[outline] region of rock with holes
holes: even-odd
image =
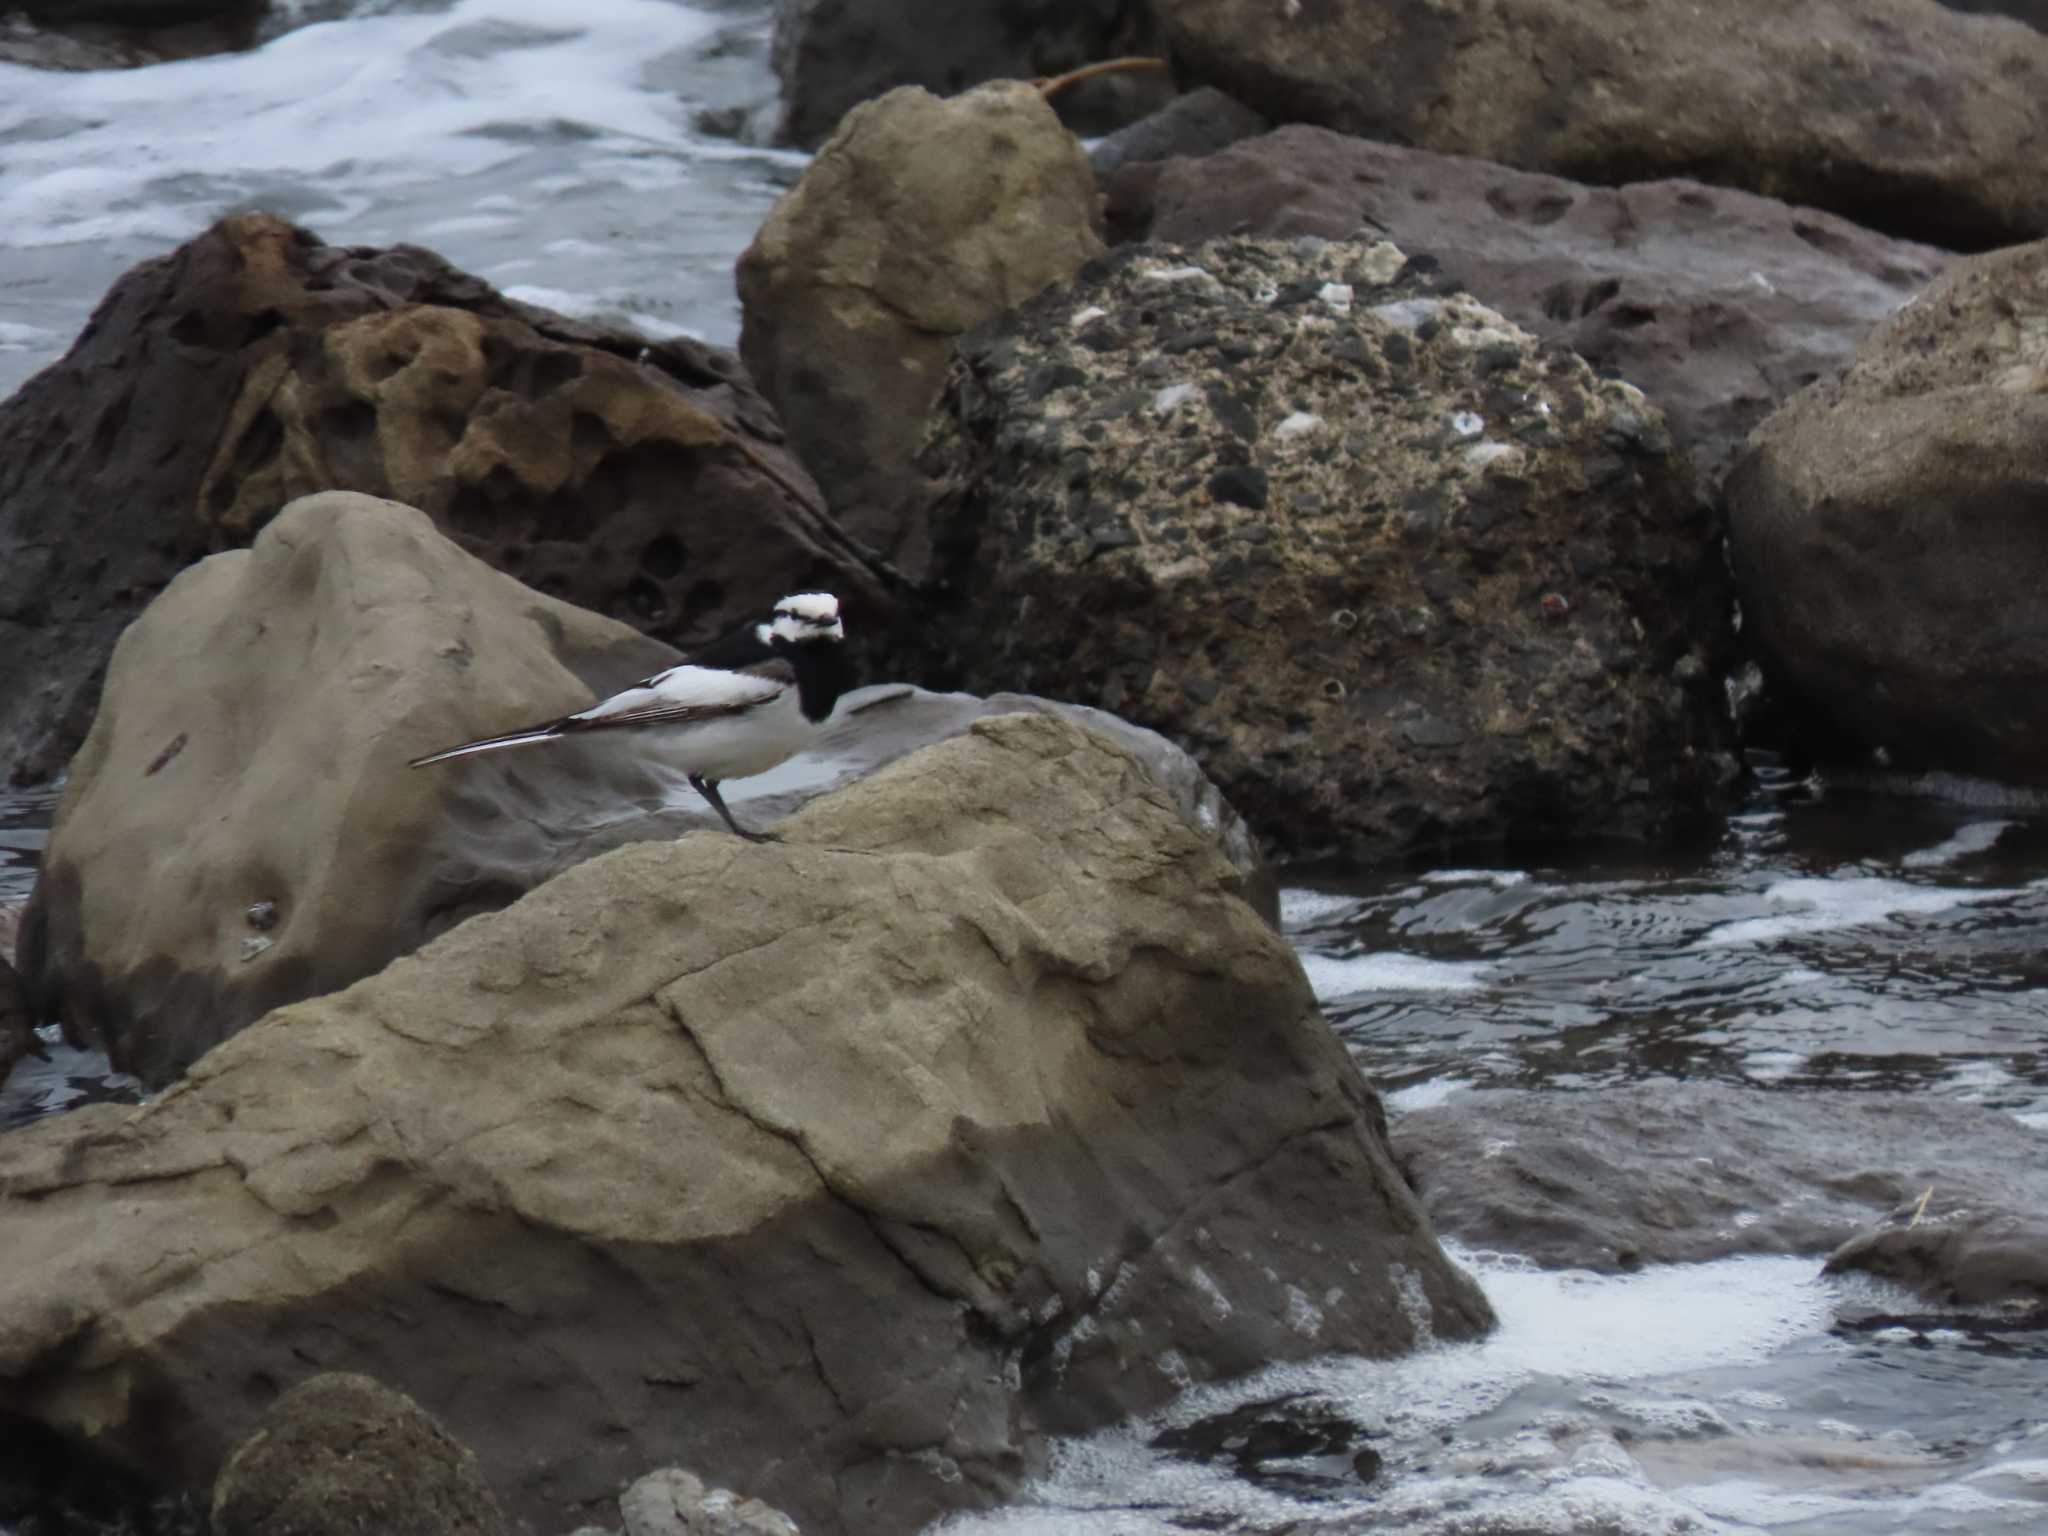
[[[511,1536],[505,1516],[479,1475],[475,1457],[412,1400],[367,1376],[332,1371],[306,1379],[272,1404],[223,1468],[212,1491],[212,1536],[491,1536]]]
[[[1641,388],[1668,417],[1676,443],[1690,452],[1705,488],[1716,489],[1753,427],[1796,391],[1845,363],[1870,329],[1930,281],[1952,258],[1935,248],[1877,234],[1831,214],[1678,179],[1601,188],[1458,156],[1437,154],[1295,125],[1217,153],[1131,167],[1105,179],[1109,223],[1129,236],[1191,245],[1235,233],[1275,238],[1388,239],[1544,340],[1556,341]]]
[[[87,730],[104,663],[121,628],[188,562],[246,542],[290,499],[342,488],[408,500],[473,552],[545,591],[683,646],[708,638],[787,591],[831,588],[870,631],[892,611],[883,580],[824,516],[813,486],[781,445],[778,425],[730,355],[683,340],[655,345],[509,301],[424,249],[339,249],[267,215],[239,215],[125,276],[109,294],[69,354],[0,406],[0,771],[25,780],[55,774]]]
[[[1796,397],[1758,429],[1729,479],[1730,552],[1751,636],[1815,755],[1856,768],[1960,773],[2035,786],[2048,782],[2048,338],[2048,240],[1958,263],[1874,333],[1845,371]]]
[[[625,847],[575,866],[505,910],[477,916],[348,990],[276,1011],[201,1059],[183,1083],[139,1108],[89,1107],[0,1136],[0,1414],[29,1417],[203,1487],[275,1392],[321,1370],[363,1371],[403,1391],[476,1452],[487,1486],[531,1529],[564,1531],[651,1467],[686,1465],[708,1482],[789,1512],[811,1536],[914,1532],[949,1510],[997,1502],[1043,1462],[1047,1441],[1159,1405],[1186,1385],[1332,1351],[1384,1356],[1487,1327],[1485,1298],[1443,1255],[1387,1154],[1379,1102],[1321,1016],[1297,958],[1240,896],[1244,877],[1133,755],[1064,718],[1025,712],[991,718],[805,807],[765,846],[710,832]]]
[[[1468,294],[1447,292],[1392,245],[1226,240],[1195,248],[1128,246],[966,342],[933,422],[926,466],[947,489],[932,518],[957,610],[913,635],[921,675],[957,687],[1005,685],[1098,704],[1185,743],[1262,836],[1293,852],[1383,857],[1416,848],[1599,836],[1662,838],[1713,815],[1734,771],[1721,681],[1733,641],[1718,522],[1699,501],[1662,417],[1629,383],[1598,378],[1582,359],[1534,337]]]
[[[955,336],[1067,276],[1099,250],[1095,185],[1086,155],[1030,86],[1005,82],[946,101],[910,86],[856,109],[773,211],[740,261],[736,275],[743,308],[742,354],[845,528],[914,574],[923,574],[929,552],[922,520],[923,484],[914,467],[925,415],[943,382]]]
[[[674,653],[625,626],[530,590],[460,550],[415,510],[346,492],[296,502],[260,532],[252,549],[214,556],[183,573],[122,637],[92,732],[73,764],[23,932],[22,960],[38,1012],[153,1084],[164,1082],[216,1043],[276,1005],[346,986],[474,912],[503,906],[567,866],[617,844],[719,825],[697,795],[635,760],[628,745],[566,743],[409,770],[408,759],[436,747],[558,716],[674,661]],[[766,826],[824,792],[994,712],[1052,706],[1017,698],[986,701],[893,687],[850,696],[818,753],[729,788],[742,819]],[[1270,902],[1252,842],[1240,820],[1181,749],[1116,719],[1077,712],[1145,756],[1161,786]]]
[[[1346,4],[1331,0],[1177,0],[1159,11],[1174,60],[1189,83],[1213,83],[1269,117],[1606,184],[1682,175],[1827,209],[1890,233],[1949,247],[1980,248],[2048,234],[2048,183],[2039,170],[2048,128],[2048,37],[2009,17],[1961,14],[1921,0],[1714,0],[1492,0],[1483,4]]]

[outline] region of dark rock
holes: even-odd
[[[25,928],[22,961],[39,1013],[151,1083],[161,1083],[270,1008],[344,987],[476,913],[502,907],[569,866],[615,846],[719,825],[700,798],[651,766],[570,743],[409,771],[405,762],[423,751],[565,713],[672,662],[673,653],[620,625],[536,594],[464,554],[412,510],[341,492],[292,505],[246,550],[189,569],[123,636],[92,733],[70,772]],[[826,792],[991,714],[1057,708],[1035,700],[940,697],[901,687],[851,695],[818,753],[728,790],[745,819],[768,825]],[[1183,751],[1096,711],[1070,712],[1147,761],[1162,791],[1241,870],[1247,895],[1273,911],[1272,890],[1247,830]],[[156,850],[142,876],[131,854],[137,846]]]
[[[1920,0],[1815,0],[1793,7],[1766,0],[1498,0],[1485,6],[1308,4],[1279,12],[1271,0],[1176,0],[1159,14],[1184,81],[1213,84],[1277,122],[1305,121],[1344,132],[1611,185],[1682,176],[1820,207],[1889,233],[1944,246],[1979,249],[2048,234],[2048,183],[2040,175],[2041,144],[2048,139],[2048,37],[2010,19],[1961,15]]]
[[[335,1372],[314,1376],[285,1393],[263,1415],[254,1433],[235,1450],[221,1471],[213,1492],[213,1536],[472,1536],[511,1536],[507,1520],[479,1473],[474,1456],[408,1397],[366,1376]]]
[[[933,532],[952,609],[897,637],[896,667],[945,686],[1008,686],[1101,704],[1187,744],[1263,836],[1294,855],[1334,849],[1373,859],[1425,846],[1598,835],[1664,837],[1714,815],[1733,769],[1718,678],[1733,647],[1717,524],[1695,498],[1682,455],[1614,454],[1607,437],[1625,423],[1647,442],[1656,413],[1630,384],[1602,379],[1468,296],[1440,296],[1394,246],[1229,239],[1198,248],[1129,247],[965,342],[933,421],[924,465],[940,487]],[[1092,352],[1077,339],[1073,318],[1098,309],[1136,334],[1168,337],[1202,327],[1216,344],[1183,351]],[[1395,384],[1329,365],[1329,348],[1345,341],[1411,358]],[[1380,686],[1428,703],[1406,731],[1363,716],[1347,697]],[[1431,783],[1434,814],[1417,822],[1394,815],[1379,787],[1406,780]],[[1105,550],[1085,509],[1116,505],[1138,542]],[[1055,413],[1028,396],[1044,368],[1082,371]],[[1092,405],[1147,390],[1137,415],[1092,424]],[[1573,580],[1563,551],[1602,550],[1595,576]],[[1647,772],[1655,792],[1617,813],[1625,784]],[[1245,600],[1262,618],[1257,629],[1228,622],[1229,604]],[[1253,368],[1227,361],[1230,342],[1262,349]],[[1307,284],[1315,299],[1277,309],[1274,300]],[[1673,668],[1693,652],[1701,670],[1675,686]],[[1498,347],[1516,348],[1518,364],[1500,368]],[[1542,595],[1570,598],[1564,618]]]
[[[247,48],[257,42],[268,12],[267,0],[22,0],[0,23],[0,62],[63,70],[124,68]]]
[[[743,313],[741,352],[845,530],[919,575],[929,554],[921,510],[926,490],[914,464],[925,417],[942,383],[955,337],[1067,276],[1100,251],[1094,181],[1084,153],[1029,86],[985,87],[948,101],[909,87],[853,111],[791,192],[778,203],[739,262],[737,278]]]
[[[0,947],[0,1083],[4,1083],[16,1062],[40,1049],[34,1030],[35,1020],[28,994],[17,975],[7,952],[12,946]]]
[[[1744,1090],[1696,1082],[1655,1082],[1624,1088],[1572,1091],[1481,1090],[1458,1093],[1439,1105],[1406,1113],[1393,1126],[1395,1153],[1440,1233],[1471,1247],[1522,1254],[1547,1267],[1624,1270],[1648,1263],[1688,1263],[1742,1253],[1825,1254],[1879,1217],[1911,1209],[1931,1185],[1937,1217],[1953,1210],[1957,1199],[2002,1211],[2036,1212],[2048,1202],[2043,1136],[2002,1112],[1921,1095]]]
[[[1973,1214],[1890,1226],[1856,1236],[1829,1255],[1827,1273],[1866,1272],[1896,1282],[1942,1305],[1974,1307],[2020,1303],[2038,1309],[2048,1306],[2048,1224],[2037,1210],[2020,1213]]]
[[[998,1503],[1045,1461],[1049,1441],[1157,1408],[1186,1387],[1336,1350],[1377,1357],[1474,1336],[1492,1321],[1482,1294],[1442,1253],[1387,1154],[1379,1101],[1321,1016],[1295,954],[1239,897],[1243,877],[1135,759],[1110,741],[1046,714],[1002,714],[808,806],[764,846],[706,833],[619,849],[583,863],[345,990],[279,1010],[209,1053],[178,1087],[139,1107],[88,1106],[0,1136],[0,1414],[31,1417],[192,1486],[209,1483],[279,1386],[328,1370],[364,1371],[432,1407],[518,1522],[560,1532],[649,1467],[675,1465],[786,1510],[816,1536],[920,1529],[952,1510]]]
[[[1242,140],[1266,133],[1271,126],[1264,117],[1210,86],[1175,97],[1158,111],[1101,139],[1088,154],[1098,177],[1127,165],[1185,157],[1204,157]]]
[[[833,524],[732,355],[685,340],[653,344],[515,303],[418,247],[336,249],[268,215],[233,216],[169,256],[137,267],[111,290],[69,353],[0,406],[0,770],[26,781],[55,775],[86,732],[106,660],[121,629],[192,559],[246,543],[287,501],[337,487],[409,500],[472,551],[534,586],[685,647],[702,643],[793,590],[833,589],[868,633],[895,611],[888,581]]]
[[[1880,750],[1895,771],[1938,769],[2033,785],[2048,782],[2048,362],[2048,241],[1960,262],[1872,334],[1845,372],[1797,396],[1759,429],[1729,478],[1730,550],[1750,637],[1818,757],[1864,765]]]
[[[1939,0],[1949,9],[1969,13],[2005,16],[2022,21],[2040,31],[2048,32],[2048,0]]]
[[[1952,258],[1939,250],[1877,235],[1824,212],[1679,180],[1603,189],[1456,156],[1428,153],[1297,125],[1208,157],[1152,167],[1143,188],[1143,217],[1123,205],[1137,183],[1129,171],[1107,181],[1109,224],[1131,236],[1190,245],[1225,235],[1389,239],[1405,250],[1436,254],[1451,282],[1483,297],[1519,326],[1631,381],[1667,414],[1677,444],[1692,453],[1706,487],[1717,486],[1751,430],[1779,403],[1845,362],[1869,329],[1932,279]],[[1356,352],[1344,360],[1361,367],[1367,354]]]
[[[936,5],[924,0],[777,0],[772,55],[783,93],[779,140],[811,148],[826,139],[852,107],[907,84],[948,95],[992,80],[1036,80],[1122,56],[1159,53],[1147,6],[1126,0],[951,0]],[[1170,77],[1162,70],[1108,75],[1067,88],[1054,99],[1063,120],[1076,132],[1099,133],[1146,116],[1172,97]]]

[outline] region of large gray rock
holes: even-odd
[[[1661,1082],[1572,1092],[1488,1090],[1457,1093],[1441,1104],[1405,1114],[1393,1125],[1395,1152],[1440,1233],[1468,1246],[1526,1255],[1544,1266],[1612,1270],[1652,1263],[1690,1263],[1741,1253],[1826,1254],[1881,1218],[1911,1211],[1925,1190],[1936,1191],[1928,1210],[1943,1221],[1963,1208],[2002,1214],[2037,1212],[2048,1202],[2047,1138],[2000,1111],[1921,1095],[1747,1090],[1694,1082]]]
[[[293,497],[335,488],[396,497],[421,508],[464,546],[534,586],[680,645],[698,645],[790,591],[834,589],[870,631],[893,611],[892,587],[836,528],[732,354],[685,341],[656,344],[515,303],[419,247],[337,248],[266,214],[232,216],[167,257],[142,264],[117,282],[69,353],[0,406],[0,776],[52,778],[85,735],[115,637],[182,567],[207,554],[243,545]]]
[[[246,551],[216,556],[185,572],[122,638],[93,731],[69,776],[26,927],[22,961],[40,1017],[62,1018],[74,1039],[106,1050],[117,1067],[161,1084],[227,1035],[280,1004],[346,986],[474,913],[501,907],[561,870],[613,846],[720,825],[695,792],[620,752],[566,743],[413,771],[410,756],[579,707],[674,660],[673,653],[620,625],[533,592],[460,551],[411,508],[337,492],[289,506]],[[815,797],[994,713],[1064,707],[1015,696],[986,700],[893,686],[848,696],[817,751],[729,790],[746,821],[769,825]],[[1183,750],[1096,710],[1066,711],[1141,756],[1184,816],[1228,856],[1269,914],[1274,896],[1247,828]],[[155,850],[141,873],[132,854],[137,847]]]
[[[1926,1221],[1902,1222],[1857,1235],[1830,1255],[1826,1267],[1828,1273],[1866,1272],[1908,1287],[1939,1305],[1973,1307],[2019,1305],[2040,1312],[2048,1307],[2048,1224],[2036,1209],[2021,1212],[1969,1213]]]
[[[182,1083],[139,1109],[85,1108],[0,1137],[0,1413],[31,1416],[195,1486],[208,1482],[277,1386],[327,1369],[368,1372],[434,1409],[517,1520],[559,1531],[649,1466],[676,1465],[788,1511],[811,1533],[909,1532],[948,1510],[998,1501],[1043,1459],[1045,1439],[1149,1409],[1196,1382],[1333,1350],[1382,1356],[1486,1327],[1485,1299],[1444,1257],[1386,1153],[1378,1101],[1320,1015],[1297,959],[1240,898],[1241,876],[1126,752],[1063,719],[1000,715],[804,809],[769,846],[707,833],[620,849],[566,871],[505,911],[478,916],[349,990],[277,1011],[205,1056]]]
[[[843,528],[920,575],[928,550],[918,517],[923,487],[913,463],[957,335],[1062,280],[1099,251],[1095,184],[1086,156],[1033,88],[1010,82],[944,101],[917,87],[898,90],[849,114],[794,188],[776,205],[737,266],[743,314],[740,351],[752,376],[776,408]]]
[[[1845,371],[1798,396],[1761,426],[1728,481],[1731,554],[1749,634],[1817,754],[1866,766],[1874,753],[1898,770],[1937,769],[2032,785],[2048,782],[2048,283],[2048,242],[2038,242],[1958,263],[1871,336]]]
[[[1346,132],[1610,185],[1680,175],[1828,209],[1879,229],[1945,246],[1984,247],[2048,233],[2048,183],[2040,175],[2041,144],[2048,139],[2048,37],[2010,19],[1961,15],[1921,0],[1813,0],[1793,7],[1767,0],[1516,0],[1454,5],[1405,0],[1366,5],[1327,0],[1177,0],[1159,13],[1174,57],[1189,83],[1212,83],[1277,121],[1307,121]]]
[[[1534,335],[1563,345],[1638,386],[1669,418],[1675,441],[1692,454],[1705,486],[1717,487],[1755,425],[1797,391],[1844,364],[1871,328],[1928,283],[1952,258],[1933,248],[1879,235],[1824,212],[1688,181],[1657,181],[1603,189],[1481,161],[1353,138],[1314,127],[1293,126],[1219,153],[1126,172],[1107,181],[1110,226],[1132,236],[1190,245],[1226,235],[1391,240],[1406,252],[1439,260],[1443,271]]]
[[[825,140],[854,106],[908,84],[948,94],[993,80],[1029,80],[1052,76],[1112,58],[1157,52],[1149,5],[1128,0],[837,0],[776,0],[772,60],[781,88],[780,140],[810,148]],[[1062,118],[1079,132],[1098,132],[1141,115],[1171,94],[1171,85],[1162,71],[1091,80],[1060,94]]]
[[[362,1374],[328,1373],[309,1378],[281,1396],[263,1415],[256,1430],[233,1452],[216,1481],[211,1510],[212,1536],[498,1536],[510,1536],[505,1516],[479,1474],[475,1458],[411,1399]]]
[[[926,466],[945,487],[933,517],[941,574],[956,605],[904,637],[906,670],[953,687],[1010,687],[1093,702],[1186,743],[1259,833],[1290,852],[1382,857],[1422,847],[1582,836],[1659,837],[1713,814],[1734,768],[1720,678],[1733,641],[1718,533],[1658,412],[1628,383],[1598,380],[1582,360],[1542,343],[1469,295],[1442,295],[1391,246],[1227,240],[1199,248],[1126,247],[965,343],[933,425]]]

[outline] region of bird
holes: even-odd
[[[851,681],[838,598],[824,591],[781,597],[767,619],[735,631],[686,662],[657,673],[581,711],[510,732],[469,741],[412,759],[413,769],[494,751],[610,733],[631,733],[651,756],[683,769],[691,786],[708,802],[734,834],[750,842],[774,841],[773,834],[745,830],[732,816],[719,790],[721,781],[764,773],[807,747]]]

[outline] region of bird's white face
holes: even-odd
[[[844,634],[837,597],[828,593],[807,593],[786,596],[776,604],[771,621],[756,627],[757,638],[765,645],[776,639],[794,643],[844,640]]]

